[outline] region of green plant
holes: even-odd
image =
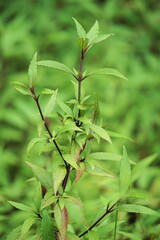
[[[131,187],[131,164],[134,172],[134,162],[129,159],[124,146],[122,156],[107,152],[95,151],[95,144],[105,140],[108,144],[112,144],[111,137],[120,137],[117,133],[105,130],[101,119],[97,97],[89,95],[87,95],[82,83],[90,77],[94,75],[103,75],[117,77],[126,80],[126,78],[118,71],[112,68],[106,68],[100,69],[90,72],[84,71],[84,63],[86,55],[92,46],[114,35],[110,34],[99,35],[99,28],[97,20],[87,33],[76,19],[73,19],[77,29],[80,58],[78,71],[58,62],[49,60],[37,61],[37,54],[35,54],[29,67],[28,76],[28,84],[18,82],[14,82],[14,88],[23,94],[32,97],[37,107],[39,115],[37,121],[38,137],[34,138],[29,144],[27,149],[27,153],[37,163],[26,162],[28,166],[32,169],[34,177],[28,181],[36,183],[36,190],[33,204],[29,205],[11,201],[9,201],[13,206],[28,213],[28,216],[22,225],[12,231],[8,236],[7,240],[22,239],[45,239],[49,240],[54,239],[64,240],[89,239],[117,239],[117,234],[135,239],[140,239],[140,233],[134,234],[122,230],[118,232],[118,227],[123,224],[122,218],[118,216],[122,212],[153,215],[156,219],[160,216],[158,212],[154,211],[138,202],[145,196],[141,192]],[[108,179],[115,192],[108,193],[108,196],[99,196],[100,207],[103,211],[92,224],[88,224],[82,209],[83,202],[78,194],[76,187],[84,175],[92,175]],[[36,84],[37,78],[37,67],[44,66],[57,69],[73,76],[74,80],[72,82],[75,92],[75,97],[66,102],[61,100],[58,94],[58,90],[46,88],[42,90],[37,94]],[[120,163],[119,175],[116,171],[109,169],[108,171],[101,162],[105,160]],[[71,212],[74,205],[78,206],[77,212],[79,214],[79,219]],[[144,161],[141,168],[148,164],[157,156],[151,156],[149,160]],[[135,172],[132,183],[136,180],[139,173],[135,166]],[[42,98],[49,95],[47,103]],[[39,161],[38,156],[42,156],[43,161]],[[87,191],[83,182],[82,188]],[[109,221],[105,222],[108,215]],[[94,212],[88,213],[92,216]],[[95,211],[98,211],[97,205]],[[40,99],[43,100],[41,105]]]

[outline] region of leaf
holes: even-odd
[[[23,224],[21,230],[21,237],[23,238],[26,233],[28,232],[31,227],[35,222],[36,218],[35,220],[35,217],[30,217],[26,219]]]
[[[92,45],[100,42],[105,40],[111,36],[115,35],[113,34],[105,34],[98,36],[92,40],[90,44]]]
[[[85,166],[84,162],[81,162],[80,161],[79,166],[76,170],[76,177],[75,182],[79,182],[78,181],[81,177],[83,174],[85,170]]]
[[[78,166],[74,158],[71,154],[67,154],[63,155],[63,156],[66,162],[70,164],[73,168],[77,169],[78,167]]]
[[[27,165],[30,167],[31,167],[32,170],[37,180],[40,181],[41,185],[48,189],[53,187],[52,182],[52,174],[53,173],[49,172],[43,168],[31,163],[26,161]]]
[[[69,73],[73,75],[74,75],[74,72],[69,68],[65,65],[59,62],[50,60],[42,60],[44,61],[39,61],[38,60],[37,65],[42,66],[48,67],[63,71],[67,73]]]
[[[117,154],[105,152],[94,152],[96,153],[92,153],[87,156],[87,159],[104,160],[119,161],[120,161],[122,157],[122,156]]]
[[[85,171],[90,174],[96,176],[109,177],[113,178],[114,176],[107,172],[103,170],[103,169],[97,162],[93,161],[87,161],[85,164]]]
[[[38,182],[37,187],[35,192],[34,201],[37,213],[39,213],[41,207],[42,199],[42,190],[40,182]]]
[[[53,180],[54,190],[55,196],[58,190],[58,188],[62,182],[65,177],[66,173],[66,169],[64,165],[59,165],[53,172]]]
[[[8,201],[11,205],[20,210],[28,212],[32,212],[33,213],[34,212],[32,208],[24,204],[12,201]]]
[[[58,91],[58,88],[56,91],[52,89],[45,88],[45,90],[44,88],[40,94],[41,95],[51,95]]]
[[[122,75],[118,70],[111,68],[102,68],[104,69],[100,69],[93,72],[89,74],[88,75],[88,76],[95,75],[109,75],[113,76],[127,80],[127,78]]]
[[[87,34],[87,37],[89,40],[89,45],[91,41],[92,43],[92,40],[96,39],[98,37],[99,31],[99,25],[97,19],[94,24],[91,28]]]
[[[21,226],[18,226],[18,227],[14,229],[8,234],[7,239],[8,240],[20,240],[21,228]]]
[[[57,89],[51,96],[45,108],[44,112],[44,116],[48,116],[51,112],[52,113],[56,100],[57,96]]]
[[[49,206],[57,201],[57,197],[55,196],[53,196],[49,197],[46,201],[44,201],[42,205],[41,210]],[[53,193],[51,194],[53,195]],[[52,189],[52,191],[53,191],[53,190]]]
[[[36,66],[37,58],[37,54],[36,52],[29,66],[28,73],[29,85],[30,87],[34,87],[36,81],[37,75],[37,64]]]
[[[59,232],[60,232],[61,240],[65,240],[66,239],[66,235],[68,224],[68,213],[66,208],[65,207],[62,209],[60,208],[58,204],[57,203],[54,209],[54,213],[55,219]]]
[[[80,207],[84,206],[83,205],[83,204],[79,197],[73,192],[69,192],[67,191],[64,195],[64,199],[69,202],[74,204],[75,205],[79,206]]]
[[[117,231],[119,235],[120,234],[127,238],[128,239],[129,239],[133,240],[131,239],[136,240],[140,240],[141,239],[139,234],[138,236],[135,232],[133,233],[131,233],[120,231]]]
[[[56,101],[60,108],[66,113],[70,116],[72,116],[73,115],[72,110],[67,106],[69,105],[67,105],[62,101],[60,99],[56,99],[58,100]]]
[[[76,99],[78,100],[78,82],[72,81],[72,83],[74,87],[74,91]],[[85,96],[86,92],[82,84],[81,89],[81,98],[82,100]]]
[[[131,182],[131,168],[130,163],[125,147],[123,147],[123,154],[120,166],[119,182],[121,194],[122,196],[126,194],[128,192]]]
[[[50,215],[49,214],[46,209],[44,209],[41,215],[42,215],[41,226],[41,232],[42,240],[56,240],[56,234],[55,229],[53,223],[53,221]]]
[[[92,230],[88,232],[88,240],[99,240],[99,238],[98,233],[94,230]]]
[[[27,155],[29,155],[31,150],[34,146],[36,143],[41,142],[47,139],[44,137],[38,137],[40,138],[36,138],[32,139],[28,145],[27,150]]]
[[[110,136],[111,137],[120,138],[128,140],[132,142],[133,142],[133,139],[130,138],[121,134],[111,131],[108,131],[108,133]]]
[[[149,208],[144,206],[133,204],[122,204],[124,205],[119,205],[118,208],[119,211],[121,211],[135,213],[145,214],[152,215],[159,217],[160,217],[160,213]]]
[[[63,126],[57,131],[59,135],[60,134],[61,134],[67,131],[83,131],[78,127],[76,126],[74,122],[69,122],[71,123],[67,123]]]
[[[22,94],[25,95],[30,95],[31,96],[32,95],[28,87],[28,86],[25,85],[25,84],[18,82],[13,82],[11,83],[15,86],[13,87]]]
[[[76,27],[79,38],[81,38],[85,39],[87,37],[86,34],[85,30],[84,29],[78,21],[74,18],[72,19],[74,20]]]
[[[89,126],[91,127],[90,128],[98,135],[105,140],[111,143],[112,143],[110,138],[107,132],[101,127],[97,125],[93,124]]]
[[[74,234],[70,232],[67,232],[67,240],[79,240],[80,238]]]

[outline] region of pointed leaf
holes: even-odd
[[[39,66],[44,66],[56,69],[63,71],[67,73],[69,73],[73,75],[74,75],[73,71],[65,65],[59,62],[50,60],[44,60],[42,61],[38,61],[37,64]]]
[[[110,138],[107,132],[101,127],[97,125],[93,124],[89,126],[91,127],[90,128],[98,135],[105,140],[111,143],[112,143]]]
[[[51,172],[49,172],[45,169],[29,162],[26,162],[28,166],[30,166],[34,174],[38,181],[40,181],[40,182],[42,185],[43,186],[48,189],[53,187],[52,182],[52,176]]]
[[[18,226],[18,227],[12,230],[7,237],[7,240],[18,240],[22,237],[20,235],[21,233],[21,226]]]
[[[118,70],[111,68],[102,68],[104,69],[100,69],[93,72],[89,74],[88,75],[88,76],[95,75],[109,75],[113,76],[127,80],[127,78],[121,74]]]
[[[21,237],[23,238],[26,233],[28,232],[31,227],[35,222],[36,221],[35,217],[30,217],[26,219],[23,224],[21,230]]]
[[[87,34],[87,38],[89,39],[89,45],[92,40],[97,38],[99,33],[99,25],[97,19],[94,24],[91,28]]]
[[[118,208],[119,211],[121,211],[135,213],[145,214],[152,215],[159,217],[160,217],[160,213],[149,208],[144,206],[133,204],[122,204],[124,205],[119,205]]]
[[[46,89],[43,89],[41,93],[38,95],[51,95],[58,91],[58,88],[56,91],[52,89],[44,88]]]
[[[71,154],[66,154],[63,156],[66,162],[70,164],[73,168],[77,169],[78,167],[78,166],[74,158]]]
[[[53,196],[49,197],[46,201],[44,201],[42,205],[41,210],[51,205],[57,201],[57,197],[55,196]],[[53,195],[53,193],[51,194]]]
[[[81,207],[83,206],[83,204],[79,197],[80,196],[78,196],[73,192],[66,192],[64,195],[64,199],[69,202],[73,203],[73,204],[78,206]]]
[[[74,20],[76,27],[79,38],[81,38],[85,39],[86,37],[86,33],[84,29],[78,21],[74,18],[72,19]]]
[[[70,116],[72,116],[73,115],[72,110],[68,107],[69,106],[64,103],[64,102],[57,98],[57,101],[56,101],[60,108],[66,113]]]
[[[122,156],[117,154],[105,152],[94,152],[96,153],[92,153],[87,156],[87,159],[104,160],[119,161],[122,159]]]
[[[56,195],[58,188],[62,182],[66,174],[66,169],[64,165],[59,165],[53,172],[53,179],[54,191],[55,195]]]
[[[34,200],[36,211],[39,213],[41,207],[42,199],[42,190],[40,182],[38,182],[37,187],[35,193]]]
[[[27,150],[27,152],[28,156],[30,152],[32,148],[33,148],[36,143],[41,142],[47,139],[44,137],[38,137],[40,138],[36,138],[32,139],[28,145]]]
[[[33,212],[33,209],[30,207],[24,204],[12,201],[8,201],[11,205],[20,210],[28,212]]]
[[[41,232],[42,240],[56,240],[56,232],[54,227],[52,218],[51,217],[45,208],[42,213],[41,228]]]
[[[54,209],[54,213],[55,219],[58,229],[60,233],[61,239],[64,240],[66,239],[66,235],[68,224],[68,215],[67,211],[65,207],[62,209],[60,208],[58,204],[57,203]]]
[[[75,182],[79,182],[78,181],[81,177],[83,174],[85,170],[85,166],[84,162],[80,162],[79,165],[79,166],[76,171],[76,177]]]
[[[36,52],[29,66],[28,72],[29,84],[30,87],[34,87],[36,81],[37,75],[37,67],[36,63],[37,59],[37,54]]]
[[[90,44],[92,45],[93,44],[98,43],[105,40],[111,36],[115,35],[113,34],[104,34],[99,36],[98,36],[92,40]]]
[[[130,163],[125,147],[123,147],[123,154],[120,167],[119,181],[121,194],[122,196],[126,194],[128,192],[131,182],[131,168]]]
[[[52,113],[56,100],[57,96],[57,91],[55,91],[50,98],[45,108],[44,112],[44,116],[47,116]]]
[[[79,240],[80,238],[74,234],[70,232],[67,232],[67,240]]]
[[[25,85],[25,84],[18,82],[13,82],[11,83],[15,86],[13,87],[22,94],[25,95],[30,95],[31,96],[32,95],[28,87],[28,86]]]

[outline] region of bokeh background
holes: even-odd
[[[157,157],[148,168],[141,172],[141,176],[136,183],[139,187],[147,191],[150,199],[150,206],[158,210],[160,206],[160,193],[159,189],[160,183],[160,161],[159,157],[160,149],[160,4],[158,0],[143,1],[137,0],[55,0],[0,0],[0,7],[0,238],[5,240],[7,234],[15,227],[22,223],[25,216],[11,207],[6,200],[20,201],[32,201],[34,189],[31,185],[26,185],[26,180],[32,175],[25,163],[27,156],[26,152],[27,144],[32,138],[37,136],[36,123],[34,119],[36,108],[31,100],[15,91],[11,83],[15,81],[26,82],[28,66],[35,52],[38,52],[38,60],[47,59],[59,61],[71,67],[78,68],[79,55],[75,27],[72,17],[75,17],[88,31],[97,18],[100,26],[100,33],[115,33],[112,37],[90,50],[85,63],[85,68],[93,70],[105,67],[112,67],[117,69],[127,77],[130,81],[125,81],[118,79],[102,77],[89,78],[85,83],[85,87],[88,93],[96,92],[99,100],[101,113],[106,128],[133,139],[133,142],[125,139],[113,139],[113,146],[99,145],[100,150],[121,153],[123,144],[127,148],[130,158],[137,162],[157,152]],[[73,90],[70,76],[60,72],[44,68],[39,70],[37,88],[47,87],[58,88],[63,100],[69,100],[73,94]],[[97,192],[93,193],[92,185],[94,181],[92,177],[87,188],[91,188],[92,194],[85,199],[96,197]],[[158,224],[153,219],[151,223],[146,223],[145,227]],[[83,188],[80,195],[85,196],[86,192]]]

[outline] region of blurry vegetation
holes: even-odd
[[[27,158],[26,147],[28,143],[36,133],[36,109],[27,98],[23,97],[12,89],[11,81],[27,81],[27,71],[30,60],[36,51],[40,59],[53,59],[64,63],[71,67],[75,66],[78,62],[76,35],[71,17],[76,17],[88,30],[96,19],[100,22],[102,32],[115,33],[116,37],[108,40],[105,46],[99,45],[88,54],[86,61],[86,69],[96,70],[98,66],[105,67],[114,67],[121,71],[130,81],[123,83],[111,78],[95,77],[86,81],[85,88],[97,93],[100,104],[100,110],[103,117],[103,124],[106,128],[127,136],[133,139],[133,142],[123,139],[113,139],[113,146],[101,146],[102,150],[120,153],[123,143],[127,146],[130,158],[141,165],[139,172],[134,183],[135,187],[140,187],[146,194],[146,204],[155,209],[159,209],[160,203],[160,175],[159,171],[160,161],[159,157],[160,149],[160,61],[160,4],[158,0],[147,1],[131,0],[100,0],[94,1],[88,0],[84,1],[78,0],[45,0],[35,1],[7,0],[0,2],[0,101],[0,238],[5,240],[7,234],[15,227],[22,223],[25,217],[21,212],[15,210],[8,204],[7,200],[26,202],[33,198],[34,186],[30,185],[30,190],[24,182],[32,176],[24,162]],[[39,69],[39,88],[46,86],[54,89],[59,88],[65,100],[73,93],[69,83],[70,77],[53,70]],[[102,188],[104,181],[100,179],[91,178],[82,179],[85,183],[85,189],[79,186],[79,193],[86,202],[85,216],[92,208],[92,199],[97,197],[103,193],[107,196],[112,191],[112,185],[106,184],[107,188]],[[154,238],[160,227],[160,223],[153,217],[144,216],[140,220],[138,215],[128,215],[129,226],[124,223],[128,232],[137,231],[142,224],[144,240]],[[143,159],[155,153],[157,157],[151,157],[143,166]],[[132,239],[132,236],[125,236],[121,231],[119,239]],[[94,181],[99,181],[99,190],[94,188]],[[91,222],[97,213],[93,212],[93,216],[88,216]],[[116,168],[112,163],[109,168]],[[79,220],[77,215],[77,225]]]

